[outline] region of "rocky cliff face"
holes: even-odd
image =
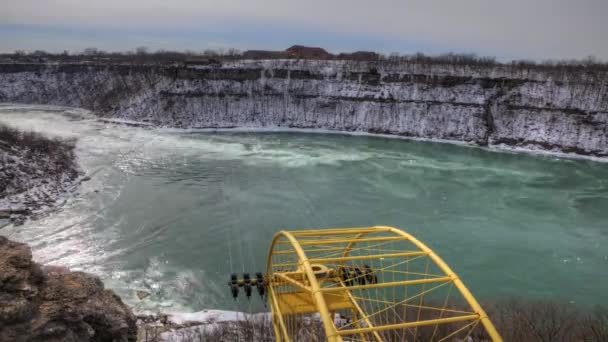
[[[105,290],[100,278],[81,272],[72,272],[56,267],[43,267],[33,262],[30,248],[26,245],[10,241],[0,235],[0,341],[119,341],[135,341],[137,334],[136,320],[128,307],[111,290]]]
[[[274,60],[270,61],[236,61],[217,66],[184,67],[180,66],[84,65],[0,64],[0,101],[73,106],[92,110],[101,116],[150,122],[162,126],[189,128],[217,128],[240,127],[265,128],[310,128],[392,134],[410,137],[441,139],[476,143],[482,145],[508,145],[608,157],[608,74],[519,68],[508,66],[475,67],[470,66],[406,64],[400,65],[371,62]]]

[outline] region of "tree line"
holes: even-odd
[[[157,64],[184,63],[191,60],[215,60],[219,61],[243,59],[243,55],[248,56],[247,51],[243,52],[237,49],[207,49],[202,51],[184,50],[186,51],[162,50],[151,51],[148,47],[142,46],[129,51],[106,51],[93,47],[87,48],[81,51],[65,51],[58,53],[54,53],[41,50],[29,51],[17,50],[12,53],[0,54],[0,59],[4,62],[81,62],[86,61],[116,63]],[[468,66],[478,67],[511,66],[520,69],[579,71],[608,71],[608,63],[592,56],[582,59],[554,60],[515,60],[507,62],[502,62],[491,56],[480,56],[469,53],[447,53],[436,55],[428,55],[423,53],[407,54],[394,53],[388,54],[366,52],[364,60],[356,57],[357,61],[377,62],[381,65],[392,67],[397,67],[407,64]],[[327,59],[348,60],[357,53],[349,54],[343,53]],[[259,59],[286,59],[284,55],[265,54]]]

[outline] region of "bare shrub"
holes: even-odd
[[[487,302],[483,305],[492,321],[505,341],[528,342],[550,342],[570,341],[601,342],[608,341],[608,311],[600,308],[588,312],[569,304],[563,304],[545,301],[528,301],[517,299],[495,302]],[[261,320],[245,319],[240,321],[209,324],[178,330],[172,336],[188,342],[205,341],[275,341],[271,322],[266,318]],[[404,332],[388,331],[381,332],[382,339],[388,341],[410,341],[421,342],[441,339],[459,328],[462,324],[452,323],[439,326],[429,326],[410,329]],[[405,317],[419,317],[416,309],[399,306],[387,312],[382,321],[392,324],[403,322]],[[313,321],[304,331],[298,332],[299,339],[310,341],[325,341],[324,329],[320,321]],[[466,332],[453,336],[459,340],[475,342],[486,342],[491,340],[479,323],[468,336]],[[439,311],[421,313],[419,320],[439,319]],[[156,334],[149,333],[143,341],[151,342],[160,341],[160,332],[165,330],[158,330]],[[302,323],[292,325],[303,327]],[[374,339],[369,333],[367,338]]]
[[[274,334],[271,321],[265,316],[261,318],[246,318],[242,320],[231,322],[212,322],[188,327],[172,328],[157,326],[146,326],[141,329],[139,336],[141,342],[174,341],[191,342],[232,341],[243,342],[248,341],[265,342],[275,341]]]
[[[75,155],[74,151],[75,145],[74,141],[58,139],[59,138],[48,138],[37,133],[31,132],[21,132],[13,128],[4,125],[0,125],[0,148],[8,153],[18,155],[27,162],[25,167],[31,167],[32,171],[37,170],[43,171],[47,176],[51,177],[60,178],[66,175],[71,179],[77,178],[78,173],[74,165]]]

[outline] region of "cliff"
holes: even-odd
[[[82,272],[70,272],[60,267],[43,267],[33,262],[30,248],[26,245],[11,241],[0,235],[0,341],[135,341],[137,337],[137,329],[135,317],[127,306],[111,291],[105,289],[100,279]]]
[[[152,65],[36,64],[0,64],[0,101],[71,106],[89,109],[104,117],[143,121],[163,126],[186,128],[221,128],[240,127],[263,128],[299,128],[391,134],[409,137],[440,139],[474,143],[485,146],[504,145],[596,156],[608,156],[608,75],[603,72],[518,67],[509,65],[482,66],[438,64],[337,61],[288,60],[254,61],[240,60],[209,66]]]

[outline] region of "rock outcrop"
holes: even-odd
[[[61,64],[0,64],[0,101],[71,106],[92,110],[100,116],[148,122],[156,125],[185,128],[226,128],[239,127],[262,128],[298,128],[391,134],[409,137],[439,139],[473,143],[485,146],[511,146],[608,157],[608,75],[601,71],[531,67],[519,67],[515,65],[464,65],[407,63],[308,60],[235,60],[212,66]]]
[[[68,272],[61,268],[53,267],[45,269],[32,261],[31,249],[27,245],[11,241],[0,235],[0,341],[72,341],[76,342],[95,341],[135,341],[137,334],[136,319],[128,307],[110,290],[106,290],[99,278],[83,272]]]

